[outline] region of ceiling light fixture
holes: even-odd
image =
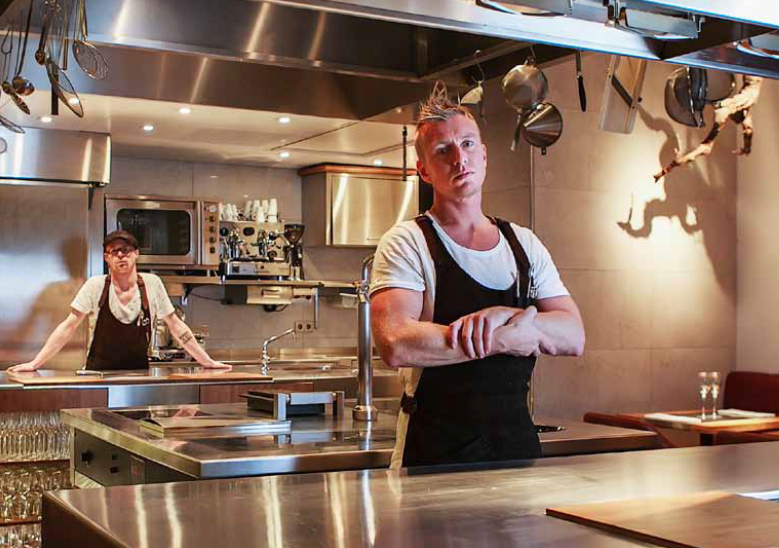
[[[50,116],[43,116],[39,118],[40,121],[44,123],[48,123],[52,122],[53,118]]]
[[[291,157],[290,152],[286,151],[283,151],[279,153],[279,157],[282,159],[285,159]]]
[[[380,159],[376,159],[373,161],[373,165],[376,166],[381,166],[383,165],[383,161]]]
[[[154,130],[154,126],[151,124],[146,124],[141,128],[146,132],[151,132]]]
[[[211,180],[212,179],[214,179],[218,178],[218,175],[210,175]]]
[[[291,118],[288,116],[280,116],[277,121],[281,124],[285,125],[290,123],[291,122]]]
[[[185,106],[178,109],[178,111],[180,114],[184,114],[184,115],[192,113],[191,108]]]

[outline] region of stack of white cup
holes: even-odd
[[[243,209],[239,210],[235,204],[219,204],[219,219],[226,221],[253,220],[262,223],[266,222],[273,223],[277,223],[279,218],[278,213],[278,205],[276,197],[262,200],[257,199],[251,200],[246,200]]]

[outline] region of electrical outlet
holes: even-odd
[[[312,321],[303,320],[301,321],[297,321],[295,325],[295,331],[299,333],[308,333],[314,331],[314,326]]]

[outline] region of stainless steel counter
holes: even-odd
[[[140,428],[139,422],[119,413],[133,414],[125,410],[117,412],[106,409],[78,409],[62,411],[63,421],[71,427],[143,458],[198,479],[388,467],[395,440],[395,413],[380,411],[378,420],[372,423],[354,422],[349,411],[341,419],[328,415],[293,418],[290,434],[246,436],[160,439]],[[564,431],[541,434],[542,449],[545,456],[550,456],[651,448],[655,447],[656,437],[654,433],[561,420],[539,419],[539,423],[565,426]],[[242,417],[267,416],[248,409],[245,403],[202,405],[196,407],[207,412]]]
[[[82,384],[60,384],[25,386],[13,380],[4,371],[0,375],[0,390],[55,390],[72,389],[85,390],[108,389],[108,404],[109,408],[161,404],[197,404],[200,400],[199,386],[207,385],[244,384],[265,384],[269,382],[264,380],[248,380],[242,379],[213,381],[203,380],[195,382],[182,383],[169,380],[165,374],[157,375],[151,382],[147,380],[137,384],[112,382],[110,376],[96,383]],[[323,360],[308,362],[299,360],[286,362],[282,364],[272,364],[269,375],[273,377],[272,383],[313,382],[315,390],[346,390],[348,395],[353,398],[356,393],[356,366],[352,366],[350,362],[333,359],[323,363]],[[375,368],[374,373],[374,390],[377,395],[389,395],[398,394],[401,389],[397,379],[397,372],[387,368]],[[239,365],[232,370],[237,372],[262,373],[258,365]],[[53,377],[74,375],[72,371],[42,371],[41,374]]]
[[[47,493],[43,504],[43,548],[81,546],[139,548],[162,546],[173,548],[228,547],[241,546],[298,548],[313,546],[340,548],[375,547],[484,546],[542,548],[647,546],[539,514],[551,506],[691,493],[714,489],[737,493],[763,491],[779,487],[775,472],[779,451],[779,442],[635,452],[516,462],[513,467],[488,469],[469,468],[391,471],[380,470],[178,483]]]

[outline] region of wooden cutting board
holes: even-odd
[[[642,541],[673,548],[779,548],[779,503],[761,500],[723,492],[714,491],[682,496],[631,500],[591,504],[547,509],[548,515],[583,524]]]
[[[214,373],[172,374],[166,377],[140,376],[127,375],[102,377],[89,375],[63,375],[53,376],[15,375],[9,379],[26,386],[61,385],[110,384],[142,384],[168,382],[194,382],[198,381],[221,382],[249,381],[253,380],[264,381],[272,381],[272,377],[258,374],[239,372],[212,372]]]

